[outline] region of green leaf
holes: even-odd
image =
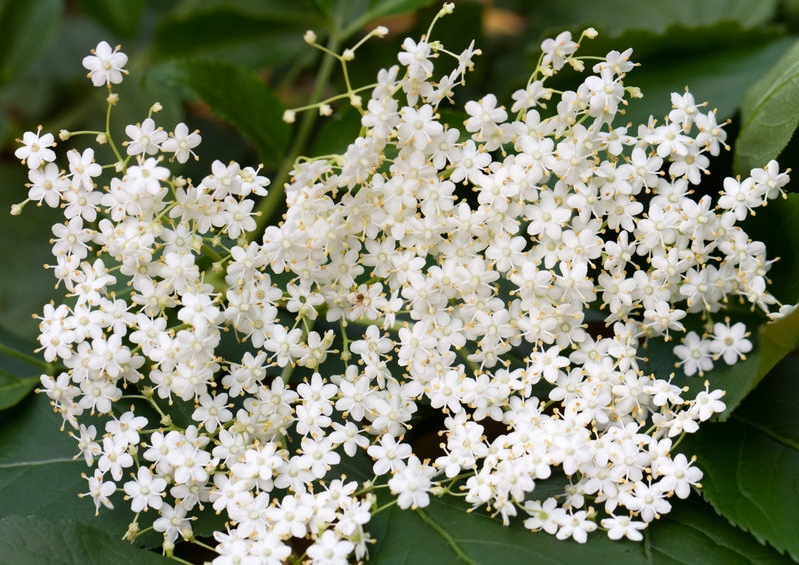
[[[155,59],[180,58],[200,58],[225,61],[242,65],[254,69],[280,64],[291,61],[302,55],[315,53],[302,40],[305,29],[325,26],[324,20],[313,15],[302,2],[282,3],[276,6],[274,2],[232,3],[202,3],[190,11],[181,11],[162,20],[156,29],[152,46]]]
[[[289,140],[290,128],[282,119],[284,108],[277,96],[267,87],[257,74],[243,67],[229,63],[197,60],[188,60],[165,63],[152,70],[148,79],[163,84],[168,84],[190,91],[208,105],[213,114],[234,126],[240,134],[251,142],[262,159],[274,163],[280,160]]]
[[[776,158],[788,143],[799,122],[799,43],[797,41],[765,75],[747,90],[742,105],[742,128],[735,147],[735,158],[734,167],[737,173],[746,174],[752,168],[764,166],[770,159]]]
[[[413,12],[430,5],[434,4],[435,0],[335,0],[325,3],[330,5],[331,17],[335,23],[347,22],[340,30],[342,37],[345,38],[357,32],[373,20]]]
[[[782,360],[769,375],[747,398],[733,416],[735,420],[744,423],[757,429],[777,442],[799,451],[799,395],[796,376],[799,365],[799,358],[791,356]]]
[[[61,0],[39,0],[35,1],[5,1],[0,14],[0,83],[5,83],[22,73],[45,48],[55,32],[61,19],[62,5]]]
[[[356,116],[357,112],[352,106],[348,105],[322,121],[315,136],[312,154],[321,155],[339,153],[343,154],[351,142],[358,137],[361,128],[360,121]]]
[[[126,39],[133,38],[138,30],[146,4],[144,0],[78,0],[77,4],[86,14],[115,34]]]
[[[186,2],[176,8],[172,14],[173,18],[189,18],[196,14],[225,10],[231,10],[255,18],[298,24],[306,21],[306,25],[311,25],[315,22],[322,22],[323,11],[319,9],[316,0],[296,0],[292,2],[287,2],[283,0],[195,0],[191,2]]]
[[[754,216],[750,216],[742,226],[751,238],[763,242],[766,246],[769,260],[774,261],[770,266],[768,276],[771,282],[769,286],[770,292],[784,304],[794,304],[799,302],[799,246],[795,237],[796,227],[799,223],[799,194],[789,193],[785,199],[779,199],[758,210]]]
[[[646,560],[647,564],[677,564],[692,565],[700,561],[704,565],[751,565],[784,564],[792,562],[773,549],[765,546],[732,525],[722,516],[718,515],[710,506],[693,495],[686,501],[673,501],[673,511],[649,527],[644,552],[651,552],[651,556]]]
[[[76,459],[77,442],[60,429],[62,418],[53,412],[45,395],[36,393],[10,409],[0,412],[0,492],[0,517],[16,515],[22,513],[62,520],[71,519],[102,531],[117,539],[122,538],[134,516],[129,505],[118,492],[110,497],[115,506],[113,511],[100,506],[99,516],[95,516],[95,508],[90,497],[79,498],[77,494],[88,492],[87,482],[80,474],[93,474],[83,459]],[[209,505],[191,526],[198,536],[208,536],[224,527],[224,516],[218,514]],[[150,531],[135,539],[138,546],[159,547],[163,539],[160,533]],[[138,521],[142,529],[146,528],[158,517],[153,511],[140,514]],[[17,563],[38,563],[43,561],[21,561]],[[98,425],[98,435],[102,435],[102,424]]]
[[[37,395],[11,409],[0,413],[0,488],[4,493],[0,500],[0,516],[16,515],[22,508],[27,513],[51,514],[57,517],[90,518],[94,513],[94,507],[89,500],[78,501],[77,494],[85,491],[84,481],[79,475],[87,469],[85,462],[72,458],[77,451],[75,443],[64,432],[59,431],[60,419],[51,409],[47,398],[43,395]]]
[[[39,378],[35,376],[21,379],[12,374],[0,369],[0,411],[15,405],[28,395],[39,382]]]
[[[31,564],[66,565],[167,565],[175,562],[151,551],[145,551],[95,528],[67,519],[39,516],[12,516],[0,519],[0,564],[8,565]]]
[[[506,527],[498,520],[477,512],[467,512],[462,503],[450,503],[435,499],[428,507],[415,511],[392,508],[374,516],[368,529],[377,542],[370,550],[370,565],[404,565],[412,563],[496,563],[500,555],[502,564],[511,565],[543,564],[562,565],[593,563],[653,564],[696,563],[696,556],[703,556],[702,563],[723,565],[776,564],[786,562],[776,552],[763,546],[717,515],[710,506],[698,500],[674,501],[674,510],[648,528],[645,542],[611,541],[601,532],[590,533],[588,542],[582,545],[570,540],[560,541],[545,532],[530,532],[516,522]]]
[[[368,12],[364,16],[365,19],[369,20],[413,12],[425,7],[435,4],[435,0],[370,0]]]
[[[47,238],[53,224],[64,219],[59,212],[46,207],[38,208],[30,203],[21,216],[11,216],[7,214],[12,204],[24,201],[28,193],[24,185],[27,180],[26,171],[17,162],[0,166],[0,182],[5,188],[0,193],[0,213],[6,214],[0,223],[0,241],[10,242],[3,247],[3,274],[0,279],[0,328],[19,337],[32,339],[38,334],[37,321],[31,316],[41,312],[42,306],[55,296],[54,281],[42,265],[54,261]],[[27,351],[31,354],[36,347],[33,340]]]
[[[764,383],[763,390],[758,389],[725,424],[708,424],[693,437],[686,438],[686,448],[699,454],[698,466],[704,471],[703,486],[704,495],[717,511],[732,523],[749,532],[759,540],[763,541],[799,560],[799,537],[796,532],[799,521],[799,487],[796,482],[799,475],[799,422],[796,417],[799,406],[799,389],[796,385],[796,372],[799,366],[796,358],[788,358],[775,369]]]
[[[799,347],[799,311],[796,311],[772,324],[766,324],[760,327],[758,340],[759,346],[759,356],[755,384],[759,383],[774,367],[790,353]]]
[[[529,11],[544,25],[551,27],[569,27],[595,25],[613,35],[632,29],[646,29],[657,32],[664,32],[669,25],[678,24],[691,27],[711,25],[724,20],[739,22],[748,27],[759,25],[772,19],[780,3],[776,0],[704,0],[700,2],[693,0],[672,0],[668,2],[642,2],[635,0],[604,0],[600,2],[585,2],[581,0],[560,0],[556,2],[527,2],[523,0],[507,3],[521,10]]]
[[[132,516],[120,498],[111,497],[120,506],[115,512],[102,509],[101,518],[96,518],[94,506],[90,498],[78,499],[78,493],[87,492],[87,484],[80,474],[89,471],[84,460],[73,459],[77,451],[76,443],[64,431],[60,431],[61,419],[52,410],[45,395],[33,395],[11,409],[0,412],[0,490],[3,494],[0,498],[0,516],[13,516],[21,513],[52,517],[57,520],[73,519],[78,522],[90,524],[117,538],[124,534]],[[23,564],[38,562],[22,560]]]

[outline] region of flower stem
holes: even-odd
[[[44,371],[49,373],[54,368],[51,364],[36,357],[23,352],[0,342],[0,353],[32,365],[43,370]]]
[[[317,117],[313,112],[305,112],[302,117],[298,129],[288,153],[282,160],[282,164],[275,176],[272,183],[272,188],[264,199],[257,205],[257,212],[261,212],[257,219],[257,228],[252,233],[253,235],[262,233],[265,227],[274,221],[284,197],[284,186],[288,182],[290,173],[297,159],[305,149]],[[336,61],[334,57],[323,57],[310,98],[310,104],[314,104],[322,99],[323,92],[328,83]],[[330,36],[326,46],[327,51],[337,52],[340,47],[341,41],[338,34],[334,32]]]

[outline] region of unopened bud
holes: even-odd
[[[317,40],[317,36],[315,32],[311,30],[307,30],[304,35],[303,38],[306,43],[310,44],[314,44]]]
[[[61,129],[59,133],[59,139],[63,141],[68,140],[71,136],[71,132],[65,129]]]
[[[292,110],[286,110],[283,114],[282,118],[284,122],[289,123],[294,123],[296,120],[296,112]]]
[[[643,96],[642,92],[639,87],[632,86],[628,86],[624,88],[628,93],[631,98],[638,99],[643,98]]]

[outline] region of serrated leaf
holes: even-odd
[[[0,564],[7,565],[32,564],[65,565],[167,565],[175,562],[156,553],[138,548],[95,528],[67,519],[39,516],[13,516],[0,519]]]
[[[6,83],[25,70],[37,56],[41,54],[56,30],[61,19],[62,5],[61,0],[38,0],[33,2],[15,1],[5,2],[0,13],[0,83]]]
[[[90,17],[118,36],[127,39],[134,37],[139,27],[146,4],[144,0],[77,0],[78,6]]]
[[[750,169],[763,166],[771,159],[776,158],[788,143],[799,123],[799,43],[797,41],[765,75],[747,90],[742,103],[742,128],[735,146],[734,168],[737,173],[748,174]]]
[[[151,71],[149,78],[163,84],[168,84],[188,90],[209,106],[212,113],[235,127],[241,135],[251,142],[262,159],[274,163],[281,159],[289,140],[290,128],[282,119],[284,107],[277,97],[255,73],[243,67],[229,63],[214,61],[188,60],[165,63]]]
[[[19,378],[12,374],[0,369],[0,411],[15,405],[28,395],[39,382],[39,377]]]
[[[786,565],[792,562],[773,549],[763,545],[740,529],[730,525],[724,516],[719,516],[711,507],[693,494],[688,500],[674,502],[672,512],[653,524],[647,532],[646,547],[645,551],[651,552],[651,558],[647,560],[648,564],[664,565],[668,564],[683,565],[693,565],[700,562],[704,565]]]
[[[477,564],[501,562],[506,565],[548,564],[555,565],[582,565],[586,563],[613,563],[657,565],[679,563],[694,564],[697,556],[703,556],[703,563],[717,565],[777,564],[785,562],[775,551],[764,547],[717,515],[710,506],[698,500],[676,501],[672,512],[649,527],[646,542],[611,541],[601,531],[591,534],[586,544],[559,540],[543,532],[530,532],[518,524],[503,526],[501,521],[476,512],[468,513],[460,502],[447,502],[436,499],[427,507],[418,511],[402,510],[395,507],[373,517],[368,529],[377,542],[370,550],[370,565],[405,565],[413,563],[466,563]]]
[[[686,448],[699,454],[698,466],[705,472],[702,480],[704,496],[721,515],[759,539],[799,560],[799,537],[796,532],[799,521],[799,489],[796,482],[799,475],[799,451],[794,440],[799,432],[799,426],[795,418],[780,422],[781,430],[776,429],[774,420],[769,415],[773,403],[784,403],[794,408],[799,405],[799,389],[795,384],[796,370],[799,366],[794,358],[790,358],[769,375],[768,381],[780,380],[780,386],[770,388],[771,394],[756,395],[755,404],[741,409],[743,417],[738,419],[737,414],[723,424],[707,424],[695,436],[686,438]]]

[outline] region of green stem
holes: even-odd
[[[261,213],[257,220],[257,227],[253,234],[262,233],[265,227],[275,220],[275,216],[284,198],[284,186],[288,181],[290,173],[297,159],[305,149],[317,118],[313,112],[307,112],[302,115],[301,121],[289,152],[283,160],[280,168],[273,179],[272,188],[258,206],[256,211]],[[320,101],[331,75],[337,59],[329,56],[323,58],[321,63],[310,99],[311,104]],[[338,34],[334,32],[330,36],[326,48],[333,52],[338,52],[341,42]]]
[[[0,343],[0,353],[4,354],[39,368],[48,373],[54,368],[51,364],[36,357],[25,353],[7,345]]]

